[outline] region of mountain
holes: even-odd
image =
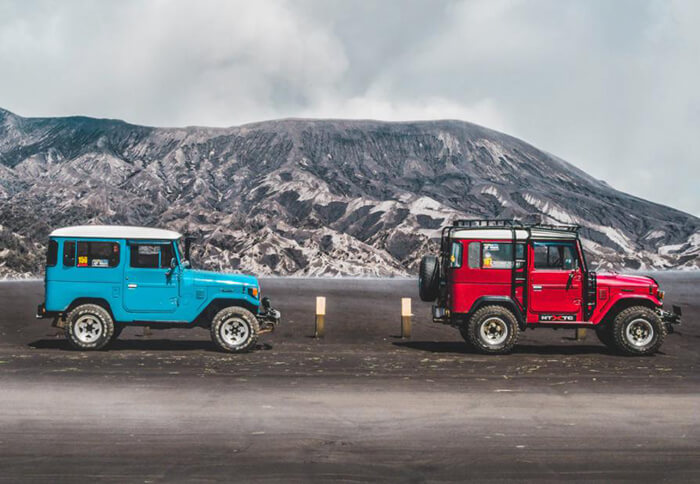
[[[198,235],[194,264],[214,269],[289,275],[368,275],[385,276],[415,274],[420,255],[434,248],[440,227],[457,218],[489,217],[538,219],[550,223],[576,223],[581,225],[585,249],[601,268],[661,269],[666,268],[697,269],[700,265],[700,218],[622,193],[564,161],[510,136],[462,121],[401,122],[287,119],[227,128],[156,128],[132,125],[122,121],[84,117],[24,118],[0,109],[0,276],[41,275],[47,234],[56,227],[92,223],[140,225],[169,228]]]

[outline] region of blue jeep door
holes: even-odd
[[[170,262],[173,256],[172,241],[160,242],[130,241],[128,245],[125,267],[124,307],[127,311],[141,313],[168,313],[175,312],[178,307],[179,279],[177,270],[170,271]]]

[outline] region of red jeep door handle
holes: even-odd
[[[569,276],[567,282],[566,286],[566,290],[568,290],[571,288],[574,276],[575,276],[575,271],[572,271]]]

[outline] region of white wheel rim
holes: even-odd
[[[654,337],[654,331],[653,327],[649,321],[640,318],[632,321],[627,327],[625,331],[626,338],[629,343],[637,347],[643,347],[650,343]]]
[[[244,320],[237,318],[231,318],[223,322],[220,329],[220,336],[225,343],[230,346],[235,347],[243,345],[248,339],[250,335],[250,329],[248,324]]]
[[[508,326],[500,317],[490,317],[481,323],[479,330],[482,341],[490,345],[498,345],[504,343],[508,336]]]
[[[80,317],[77,321],[74,328],[74,334],[79,341],[84,344],[92,344],[99,340],[102,335],[104,330],[102,322],[99,318],[94,315],[88,314]]]

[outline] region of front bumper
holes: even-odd
[[[281,312],[271,307],[269,298],[263,298],[261,306],[262,306],[262,310],[258,313],[257,318],[260,325],[260,333],[273,332],[281,320]]]
[[[657,313],[661,319],[666,325],[669,332],[673,332],[673,325],[681,324],[681,320],[682,312],[680,306],[672,305],[672,311],[667,311],[662,309],[658,309]]]

